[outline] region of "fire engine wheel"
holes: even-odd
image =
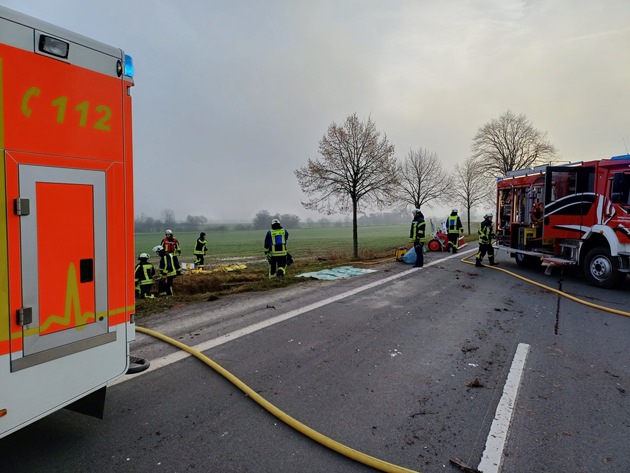
[[[541,258],[535,256],[527,255],[520,253],[515,253],[515,259],[518,266],[528,268],[536,268],[541,266],[542,262]]]
[[[590,250],[585,257],[584,273],[587,280],[594,285],[603,288],[613,288],[619,286],[625,277],[625,274],[618,271],[619,267],[618,257],[612,257],[609,250],[603,247],[597,247]]]
[[[429,240],[428,246],[429,250],[434,252],[441,251],[441,245],[439,241],[435,239],[430,241]]]
[[[144,371],[148,369],[150,365],[149,361],[138,357],[130,356],[129,359],[129,367],[126,374],[136,374]]]

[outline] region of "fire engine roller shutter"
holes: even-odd
[[[108,334],[107,313],[107,249],[105,172],[29,165],[19,165],[20,198],[30,200],[30,214],[20,218],[23,306],[32,308],[32,323],[23,327],[24,351],[19,368],[76,352],[115,339],[115,334]]]

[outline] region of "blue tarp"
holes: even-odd
[[[377,270],[356,268],[351,266],[343,266],[341,267],[327,269],[315,272],[303,273],[295,276],[298,277],[306,277],[324,280],[332,280],[351,277],[374,272]]]
[[[406,253],[400,258],[398,258],[398,261],[400,261],[406,264],[415,264],[416,260],[416,254],[415,249],[412,245],[412,247],[408,249]],[[426,242],[423,247],[423,251],[426,255],[427,251],[427,245]]]
[[[415,264],[416,260],[416,254],[415,249],[416,248],[412,247],[398,260],[406,264]]]

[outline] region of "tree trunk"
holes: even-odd
[[[471,234],[471,209],[469,206],[467,209],[467,216],[468,224],[467,222],[468,232],[469,237]]]
[[[353,229],[353,253],[354,259],[358,259],[358,233],[357,210],[358,206],[356,200],[353,200],[352,204],[353,208],[352,213],[353,211],[353,221],[352,225]]]

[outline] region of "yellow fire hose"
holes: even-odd
[[[607,312],[628,317],[630,317],[630,312],[615,309],[591,303],[562,291],[526,278],[508,270],[495,266],[487,266],[485,267],[500,271],[539,287],[576,302],[587,306],[593,308]],[[461,259],[463,263],[474,265],[474,263],[467,260],[476,255],[474,253]]]
[[[351,459],[371,467],[377,470],[390,473],[420,473],[384,461],[355,450],[323,435],[295,419],[272,404],[257,393],[235,376],[199,351],[178,341],[152,330],[141,327],[136,327],[136,331],[155,337],[187,352],[209,366],[241,390],[249,397],[274,416],[299,432],[326,447]]]

